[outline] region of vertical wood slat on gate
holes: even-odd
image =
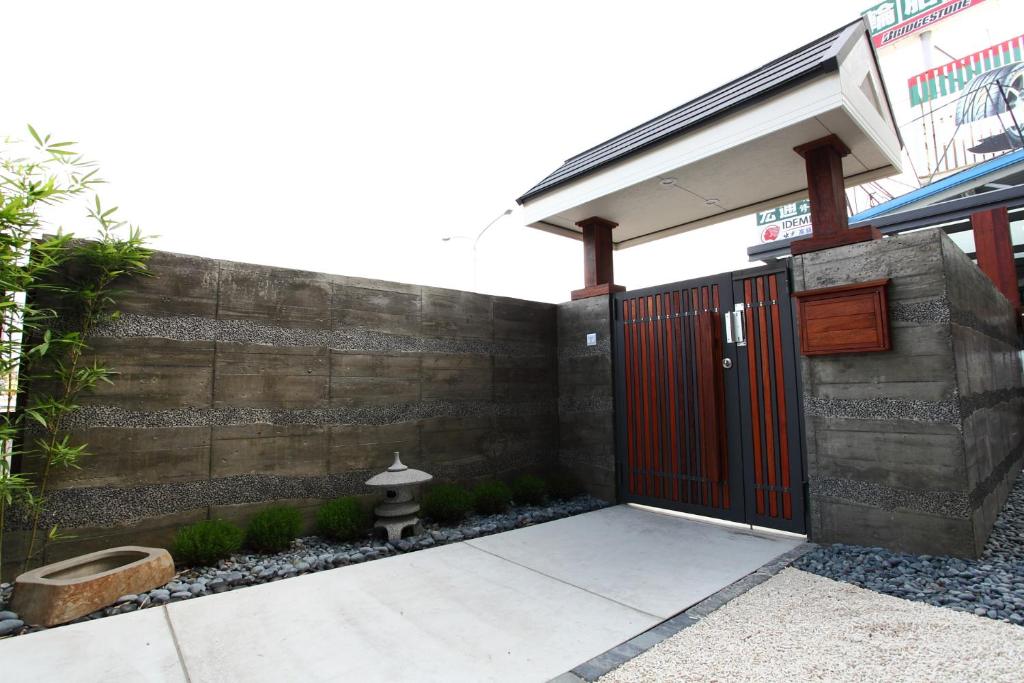
[[[645,294],[620,301],[622,327],[626,468],[623,481],[632,495],[715,509],[729,509],[729,464],[725,422],[724,390],[721,371],[722,345],[722,319],[719,310],[719,285],[697,287]]]
[[[802,533],[805,527],[801,431],[795,337],[785,269],[762,269],[616,294],[616,424],[620,490],[626,500]],[[724,344],[726,332],[746,331],[745,340]],[[730,319],[727,331],[722,310],[732,312],[735,304],[743,311]],[[721,362],[727,357],[735,366],[734,370]]]
[[[771,519],[792,520],[794,515],[791,469],[791,445],[789,435],[789,407],[786,396],[782,319],[779,309],[779,288],[778,273],[744,279],[742,289],[747,336],[746,355],[750,420],[752,428],[751,442],[755,516]]]

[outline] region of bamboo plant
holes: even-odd
[[[61,536],[56,524],[40,532],[49,510],[47,493],[54,470],[77,467],[88,454],[87,444],[75,442],[65,429],[66,418],[78,408],[78,399],[101,382],[109,382],[114,372],[87,358],[89,334],[97,324],[117,313],[113,310],[116,283],[121,278],[144,274],[150,253],[138,229],[115,219],[116,209],[104,209],[97,195],[86,213],[99,227],[94,239],[78,240],[58,229],[53,235],[42,214],[46,207],[63,203],[89,192],[100,182],[95,165],[74,152],[74,142],[56,142],[28,127],[34,144],[32,156],[18,156],[10,152],[16,145],[8,139],[0,157],[0,334],[0,378],[4,389],[3,411],[0,415],[0,568],[3,564],[3,535],[8,511],[15,509],[27,524],[29,540],[25,567],[40,557],[47,543]],[[14,471],[18,461],[22,472]]]

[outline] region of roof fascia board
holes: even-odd
[[[890,141],[884,140],[879,133],[878,127],[871,124],[864,116],[861,109],[843,93],[843,105],[846,112],[858,127],[874,144],[877,148],[881,150],[893,168],[898,172],[902,167],[902,155],[898,153],[894,155],[889,153],[890,149],[902,150],[902,143],[897,134],[895,138],[896,146],[892,145]],[[885,125],[884,132],[889,133],[893,131]]]
[[[749,112],[735,112],[732,116],[718,120],[701,131],[703,141],[692,136],[674,137],[646,150],[644,154],[616,160],[615,165],[574,179],[524,205],[524,217],[527,224],[534,225],[551,217],[663,174],[675,172],[681,168],[757,139],[786,126],[795,124],[843,106],[843,99],[836,71],[822,76],[794,90],[780,94],[774,99],[781,111],[770,120],[742,120]],[[808,94],[812,95],[810,104],[801,104],[800,100]],[[728,127],[740,128],[743,133],[727,133]],[[728,134],[714,140],[717,129]]]
[[[838,69],[832,68],[826,69],[819,67],[808,71],[778,87],[768,89],[756,97],[728,107],[712,116],[680,129],[669,136],[654,139],[637,147],[629,152],[620,156],[614,157],[596,164],[582,173],[568,177],[537,191],[530,191],[518,198],[517,203],[525,206],[527,202],[542,195],[551,193],[566,185],[585,178],[614,164],[628,160],[646,152],[655,147],[677,140],[702,128],[716,124],[726,117],[741,112],[762,101],[783,93],[788,90],[796,88],[821,75],[833,73]]]
[[[664,138],[656,138],[633,149],[626,153],[601,162],[577,175],[571,175],[541,188],[547,178],[515,200],[521,205],[535,197],[549,192],[565,184],[586,176],[610,164],[618,162],[642,152],[650,147],[678,137],[698,128],[714,122],[722,117],[751,106],[764,99],[785,91],[824,73],[830,73],[838,70],[840,54],[855,43],[851,38],[867,29],[863,17],[857,20],[827,35],[810,42],[756,69],[670,110],[571,157],[564,162],[563,166],[621,138],[625,137],[650,125],[674,111],[696,104],[703,98],[731,87],[749,81],[750,77],[790,58],[833,36],[837,36],[827,55],[811,68],[752,97],[738,102],[708,117],[676,131]],[[557,168],[548,178],[557,173]]]
[[[800,191],[780,196],[752,204],[732,209],[723,213],[685,223],[667,227],[651,233],[615,243],[612,247],[616,250],[625,249],[681,233],[719,223],[732,219],[747,216],[759,210],[771,208],[784,204],[807,198],[807,189]],[[847,188],[892,175],[894,170],[890,165],[877,169],[873,169],[845,179]]]

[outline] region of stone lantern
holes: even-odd
[[[394,454],[394,463],[385,471],[372,477],[365,482],[367,486],[384,489],[385,500],[374,509],[377,519],[374,528],[381,528],[386,531],[388,540],[393,542],[401,539],[404,529],[412,527],[415,531],[419,522],[418,513],[421,507],[414,497],[416,486],[433,479],[432,475],[422,471],[408,468],[400,461],[400,455],[397,450]]]

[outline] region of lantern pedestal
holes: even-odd
[[[399,452],[394,452],[395,462],[384,472],[371,477],[366,483],[367,486],[384,489],[386,499],[375,508],[376,521],[374,527],[385,530],[388,541],[393,542],[400,540],[405,529],[412,529],[413,534],[420,532],[419,517],[420,504],[415,500],[414,492],[417,486],[433,479],[432,475],[419,470],[409,468],[401,462]]]

